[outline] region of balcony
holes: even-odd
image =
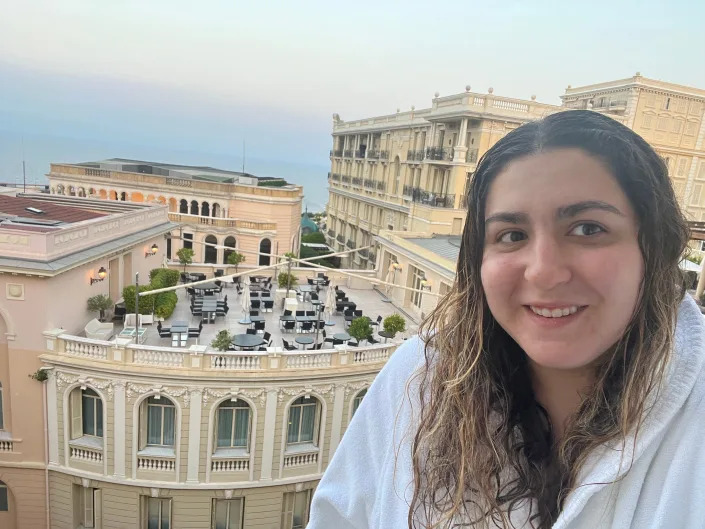
[[[424,151],[422,150],[414,151],[416,150],[408,150],[407,155],[407,162],[419,162],[423,161],[424,157]]]
[[[329,173],[329,179],[330,179],[336,182],[339,182],[341,178],[341,175],[338,173]]]
[[[369,150],[367,153],[367,159],[376,160],[378,160],[380,156],[380,151],[378,150]]]
[[[353,177],[352,180],[352,184],[353,186],[362,187],[363,182],[363,178],[361,177]]]
[[[379,158],[383,160],[388,160],[389,155],[388,151],[384,150],[382,150],[381,149]]]
[[[355,244],[353,240],[348,239],[346,243],[347,248],[351,249],[355,249]]]
[[[404,195],[410,197],[413,202],[422,204],[433,207],[446,208],[454,208],[455,194],[445,194],[429,192],[420,188],[405,186],[404,191]]]
[[[351,177],[348,175],[342,175],[341,178],[342,183],[346,184],[350,184],[351,181]]]
[[[345,238],[343,235],[339,234],[338,234],[336,238],[337,242],[344,244],[345,242]]]
[[[335,149],[330,151],[331,156],[336,157],[341,157],[343,154],[343,150],[341,149]]]
[[[368,256],[369,260],[373,263],[376,263],[376,254],[372,252],[369,252]]]
[[[343,157],[348,158],[352,158],[353,154],[353,150],[344,150],[343,153]]]
[[[383,181],[379,181],[378,183],[377,181],[377,190],[380,191],[384,191],[385,187],[385,183]]]
[[[370,189],[375,189],[376,185],[376,184],[375,180],[371,179],[364,179],[364,180],[363,184],[365,188]]]
[[[362,150],[356,150],[354,154],[354,157],[357,159],[364,159],[366,151],[364,149]]]
[[[369,250],[367,249],[362,249],[358,251],[358,253],[360,256],[360,257],[364,259],[368,259],[369,257]]]
[[[478,158],[478,149],[469,149],[466,154],[466,163],[476,163]]]
[[[453,157],[453,148],[447,148],[433,147],[426,149],[426,159],[436,161],[452,161]]]
[[[327,232],[328,236],[332,238],[336,237],[335,236],[335,231],[331,229],[330,228]]]
[[[208,225],[213,226],[245,229],[261,231],[272,231],[276,230],[276,223],[268,222],[249,221],[237,219],[193,215],[181,213],[169,212],[169,219],[174,222],[182,223]]]

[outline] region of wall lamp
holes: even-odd
[[[420,283],[420,286],[422,290],[431,290],[432,282],[424,278]]]
[[[152,245],[149,251],[145,252],[145,257],[149,257],[153,255],[156,255],[159,249],[156,243]]]
[[[104,280],[107,275],[107,272],[105,268],[101,266],[99,270],[98,271],[98,277],[96,278],[90,278],[90,283],[91,285],[97,282],[102,281]]]
[[[396,270],[401,271],[402,269],[402,265],[401,265],[397,262],[393,262],[391,266],[392,266],[394,270]]]

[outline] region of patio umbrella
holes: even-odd
[[[332,323],[332,317],[336,302],[335,291],[334,284],[330,283],[327,288],[325,302],[324,300],[326,319],[326,323]]]
[[[241,306],[243,310],[244,314],[243,318],[239,323],[243,324],[247,324],[251,323],[249,318],[250,302],[250,297],[249,286],[245,284],[245,287],[241,296]]]

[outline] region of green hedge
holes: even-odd
[[[159,317],[165,319],[171,316],[175,309],[178,299],[177,294],[173,291],[167,291],[153,295],[141,296],[139,302],[139,309],[140,314],[153,314]],[[150,285],[140,285],[140,292],[145,292],[153,290],[165,288],[177,285],[180,278],[180,272],[177,270],[173,270],[165,268],[157,268],[150,271]],[[123,288],[123,296],[127,313],[135,313],[135,286],[131,285]]]
[[[157,268],[150,271],[150,283],[155,289],[160,288],[164,288],[174,286],[178,284],[180,277],[180,271],[166,268]]]
[[[122,294],[125,303],[126,313],[135,313],[135,285],[130,285],[123,288]],[[139,314],[152,314],[154,309],[155,295],[150,295],[146,296],[141,296],[139,302]],[[154,289],[151,285],[140,285],[139,290],[142,292],[147,292]]]

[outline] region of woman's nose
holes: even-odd
[[[527,254],[527,261],[525,269],[525,279],[541,290],[550,290],[561,284],[569,282],[572,276],[570,264],[566,251],[553,236],[537,236],[529,246],[530,250]]]

